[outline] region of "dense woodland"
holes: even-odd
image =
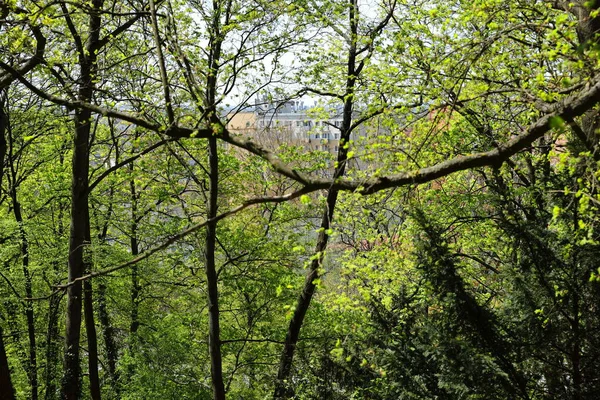
[[[600,163],[600,8],[595,1],[489,0],[86,0],[2,0],[0,12],[0,399],[596,399],[600,398]],[[274,104],[309,98],[316,103],[310,114],[314,121],[340,120],[341,147],[336,155],[284,144],[276,149],[265,145],[269,130],[243,136],[229,131],[227,121],[259,98]]]

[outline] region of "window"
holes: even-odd
[[[315,135],[315,139],[319,139],[320,137],[319,133],[316,133]]]
[[[341,121],[337,120],[335,121],[334,122],[334,126],[336,127],[340,127],[341,125]]]
[[[334,146],[335,153],[336,152],[340,151],[339,150],[339,146]]]
[[[301,126],[302,122],[300,121],[296,121],[296,126],[299,127]]]
[[[338,133],[334,133],[334,139],[339,140],[340,138],[340,134]]]
[[[322,133],[322,136],[320,136],[324,139],[329,139],[329,133]]]
[[[328,151],[328,146],[326,145],[322,145],[322,151]]]

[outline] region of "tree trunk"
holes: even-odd
[[[35,332],[35,322],[33,306],[33,302],[26,300],[24,303],[29,345],[29,360],[27,368],[27,373],[30,386],[30,398],[33,400],[38,400],[38,391],[37,356],[37,352]],[[33,298],[31,276],[29,268],[28,240],[23,225],[23,221],[21,211],[21,207],[17,197],[16,188],[14,187],[16,180],[14,175],[12,181],[11,195],[13,202],[13,210],[16,220],[19,225],[21,240],[21,250],[22,268],[25,284],[25,294],[27,298]]]
[[[84,314],[87,338],[88,350],[88,367],[90,386],[90,395],[93,400],[100,400],[101,396],[98,369],[98,359],[97,336],[94,319],[93,302],[93,288],[92,283],[89,279],[83,282],[84,298]],[[89,268],[85,268],[86,272],[91,272]]]
[[[89,246],[89,206],[88,202],[89,182],[89,154],[91,122],[91,112],[85,109],[76,111],[74,117],[75,133],[72,166],[71,209],[71,218],[68,267],[69,271],[69,283],[82,276],[85,270],[84,253],[84,248]],[[74,400],[80,397],[80,360],[79,354],[82,312],[82,281],[78,281],[67,288],[67,304],[64,373],[62,382],[61,393],[62,398],[66,400]],[[96,62],[101,24],[101,17],[100,12],[103,5],[103,0],[92,0],[89,18],[88,37],[83,50],[79,55],[80,77],[78,100],[89,103],[92,99],[94,90],[94,78],[97,70]],[[93,382],[96,376],[90,375],[92,397],[96,399],[99,393],[95,393],[97,382]],[[90,300],[86,305],[86,309],[93,307]],[[77,32],[72,32],[73,36],[78,36]],[[91,317],[93,313],[85,312]]]
[[[33,298],[31,275],[29,265],[29,244],[27,235],[25,231],[21,207],[18,197],[17,191],[18,173],[15,163],[13,140],[8,113],[9,112],[3,109],[1,117],[4,131],[4,133],[8,133],[8,158],[7,162],[9,170],[9,193],[12,203],[13,214],[19,227],[19,234],[21,241],[20,249],[22,269],[24,280],[25,294],[26,298]],[[37,400],[39,387],[38,383],[37,364],[37,350],[35,332],[35,320],[32,300],[23,302],[27,327],[29,346],[28,363],[26,369],[30,387],[30,399]]]
[[[88,143],[90,130],[89,123],[91,115],[87,110],[75,114],[75,123],[76,129],[72,173],[72,189],[71,220],[69,250],[69,283],[80,277],[84,270],[83,257],[85,243],[88,212],[88,196],[87,192],[89,163]],[[64,374],[62,384],[62,399],[75,400],[79,398],[80,388],[80,371],[79,358],[80,332],[82,315],[82,284],[80,280],[70,286],[67,291],[67,306],[65,344],[65,357]]]
[[[140,325],[139,318],[139,306],[140,286],[138,272],[138,265],[134,264],[131,269],[131,292],[130,296],[131,302],[131,307],[129,333],[129,352],[132,357],[135,355],[137,348],[137,333]],[[130,237],[130,249],[132,257],[139,256],[139,244],[137,235],[139,218],[137,214],[137,205],[138,197],[136,189],[135,180],[133,179],[134,163],[129,164],[129,170],[132,176],[129,182],[130,190],[131,214]],[[129,363],[126,370],[124,381],[128,381],[131,376],[135,373],[135,363]],[[137,135],[133,139],[137,139]]]
[[[0,327],[0,400],[14,400],[14,391],[11,380],[11,376],[3,340],[3,332],[1,324]],[[1,188],[4,171],[4,164],[6,152],[6,140],[5,135],[7,123],[6,121],[7,116],[4,110],[4,103],[5,99],[2,92],[0,95],[1,96],[0,100],[0,186]]]
[[[274,394],[274,399],[283,399],[293,397],[293,389],[288,381],[291,375],[292,364],[302,325],[316,288],[315,282],[321,275],[321,269],[329,238],[328,232],[332,222],[339,192],[333,189],[328,192],[326,200],[326,207],[323,212],[317,241],[314,252],[317,256],[312,261],[301,293],[297,300],[293,315],[288,327],[280,360]],[[343,176],[347,166],[348,143],[350,139],[352,122],[352,114],[354,102],[354,89],[358,73],[356,66],[356,57],[357,53],[356,42],[358,24],[356,0],[349,0],[349,18],[352,41],[348,52],[347,69],[347,79],[345,87],[344,104],[340,143],[334,175],[334,180]]]
[[[209,173],[209,195],[207,207],[207,216],[208,220],[205,245],[205,268],[207,281],[209,324],[209,352],[211,363],[211,381],[213,393],[213,400],[224,400],[226,396],[223,377],[220,335],[220,321],[218,285],[218,276],[216,267],[215,254],[217,238],[217,221],[209,221],[217,216],[219,184],[219,164],[217,139],[213,135],[208,139]],[[224,17],[225,24],[229,23],[231,7],[231,1],[227,0],[221,5],[217,0],[213,0],[213,13],[211,17],[208,64],[209,69],[206,78],[206,105],[208,120],[214,126],[223,128],[217,116],[216,104],[217,94],[217,83],[222,43],[224,36],[221,31],[221,16]]]
[[[11,378],[10,368],[9,367],[3,340],[3,331],[0,325],[0,400],[14,400],[14,389],[12,385]]]
[[[580,304],[580,298],[577,290],[574,290],[572,296],[572,318],[570,322],[571,323],[572,337],[572,342],[570,354],[570,360],[572,372],[573,386],[573,400],[580,400],[584,399],[584,381],[582,371],[582,332],[580,319],[581,315]]]
[[[107,309],[106,298],[106,287],[103,283],[98,286],[98,312],[100,324],[102,328],[102,333],[106,349],[108,373],[112,382],[112,389],[117,398],[119,397],[120,389],[119,384],[118,373],[116,369],[116,365],[118,356],[117,346],[114,339],[114,330],[111,324]]]
[[[132,286],[131,291],[131,312],[130,335],[133,339],[137,333],[139,326],[139,297],[140,289],[139,285],[138,268],[137,264],[133,264],[131,271]],[[130,181],[131,220],[130,247],[132,257],[135,257],[139,255],[139,247],[137,235],[138,226],[137,225],[138,220],[137,211],[137,202],[138,198],[134,179],[132,178]],[[134,166],[133,161],[130,165],[130,173],[133,174]]]
[[[215,260],[216,234],[217,222],[208,222],[205,246],[205,264],[207,280],[208,292],[209,332],[209,351],[211,362],[211,372],[213,395],[213,400],[225,400],[225,394],[222,367],[219,318],[218,291],[218,278]],[[209,139],[209,175],[210,187],[207,217],[210,220],[217,216],[218,182],[218,164],[217,141],[214,137]]]
[[[45,388],[44,400],[54,400],[58,398],[59,394],[57,386],[57,369],[59,361],[60,348],[59,321],[59,312],[62,296],[53,296],[49,298],[48,311],[48,319],[46,337],[46,362],[44,374]],[[61,201],[58,205],[58,217],[54,232],[55,237],[59,238],[63,238],[65,234],[65,226],[63,222],[65,212],[67,211],[67,205]],[[51,263],[54,276],[61,276],[59,261],[55,260]],[[64,154],[62,151],[59,155],[59,162],[62,167],[65,161]],[[47,281],[50,288],[60,283],[60,281]],[[64,141],[62,149],[66,151],[68,143]]]
[[[98,368],[98,354],[97,335],[94,318],[93,295],[93,284],[89,279],[83,282],[84,300],[84,317],[86,330],[88,350],[88,369],[90,385],[90,395],[93,400],[101,400],[101,395]],[[92,273],[92,266],[91,251],[84,252],[83,264],[85,273]],[[88,208],[88,214],[86,220],[85,242],[90,246],[91,243],[90,220]]]
[[[59,337],[58,332],[58,310],[61,298],[58,296],[52,296],[49,300],[48,319],[48,323],[46,339],[46,349],[45,384],[45,400],[51,400],[56,398],[56,384],[55,377],[59,351],[58,346]]]
[[[4,173],[4,169],[5,159],[7,148],[6,136],[5,136],[7,129],[7,121],[8,117],[4,110],[6,99],[5,94],[7,90],[2,90],[0,93],[0,189],[2,185]]]

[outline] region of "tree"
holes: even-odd
[[[344,67],[347,68],[340,93],[326,93],[325,95],[339,101],[343,106],[341,113],[340,144],[332,178],[334,182],[343,177],[348,167],[352,133],[356,133],[360,129],[362,124],[381,111],[367,112],[365,116],[355,117],[355,106],[358,96],[357,81],[362,77],[363,71],[373,55],[376,40],[390,20],[394,11],[395,2],[391,4],[380,22],[373,28],[358,32],[363,22],[357,2],[353,0],[341,7],[341,15],[347,14],[347,21],[340,24],[347,30],[343,32],[336,22],[328,21],[333,30],[340,35],[340,39],[344,42],[343,51],[346,58]],[[301,293],[297,301],[288,329],[278,371],[277,381],[274,398],[286,398],[292,396],[288,383],[291,373],[293,357],[305,316],[317,286],[317,282],[323,272],[323,262],[329,239],[331,227],[339,193],[337,188],[333,187],[328,190],[314,253],[315,253]],[[334,7],[334,13],[338,12],[333,4],[317,5],[317,12],[327,14],[327,7]],[[305,90],[318,94],[324,93],[324,89],[311,87]],[[317,75],[312,78],[318,82],[324,78]]]

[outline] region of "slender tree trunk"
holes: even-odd
[[[92,281],[86,280],[83,284],[84,298],[83,302],[84,312],[84,318],[86,330],[88,351],[88,369],[90,385],[90,395],[93,400],[101,400],[101,395],[98,368],[98,354],[97,335],[94,318],[93,295],[93,286]],[[84,264],[84,272],[88,273],[92,272],[91,250],[88,249],[84,253],[83,266]],[[89,206],[86,221],[85,241],[88,246],[91,245],[90,218],[89,212]]]
[[[114,337],[114,330],[111,324],[107,309],[106,298],[106,287],[103,283],[98,286],[98,312],[100,324],[102,327],[102,333],[106,349],[108,373],[111,379],[113,392],[118,398],[120,391],[118,375],[116,368],[118,353]]]
[[[98,369],[98,359],[97,336],[94,319],[93,302],[93,288],[91,280],[86,280],[83,285],[84,295],[84,314],[88,348],[88,364],[90,387],[90,395],[93,400],[100,400],[101,396]],[[91,272],[89,268],[86,268],[86,272],[90,271]]]
[[[314,251],[317,256],[312,261],[301,293],[297,300],[295,309],[289,324],[280,360],[274,394],[274,399],[284,399],[293,397],[293,389],[288,381],[291,375],[293,359],[303,322],[316,289],[315,281],[322,275],[322,265],[329,238],[328,234],[333,218],[338,196],[338,190],[330,190],[327,195],[326,202],[326,207],[323,213],[316,245]],[[337,163],[334,173],[334,180],[343,176],[347,166],[348,143],[350,139],[354,100],[353,95],[357,76],[356,61],[356,37],[358,26],[357,14],[358,10],[356,0],[349,0],[349,18],[352,41],[349,48],[347,66],[347,78],[345,91],[340,143],[337,159]]]
[[[14,390],[12,385],[10,369],[9,367],[3,340],[3,330],[0,324],[0,400],[14,400]],[[4,104],[5,100],[4,91],[0,95],[0,186],[1,188],[4,172],[4,164],[7,144],[5,135],[7,124],[7,116],[4,109]]]
[[[580,326],[579,303],[579,296],[575,293],[573,296],[573,319],[572,323],[573,337],[571,352],[571,360],[573,379],[573,400],[581,400],[584,398],[583,393],[583,386],[584,381],[583,381],[581,357],[581,331]]]
[[[0,400],[14,400],[14,390],[11,379],[11,375],[3,339],[3,331],[0,325]]]
[[[114,336],[114,332],[110,322],[107,308],[106,295],[106,285],[101,281],[98,287],[98,295],[97,299],[98,309],[98,315],[102,334],[105,345],[109,378],[113,395],[118,398],[120,393],[120,389],[118,385],[118,379],[116,369],[117,358],[118,356]],[[99,241],[105,243],[107,237],[112,209],[114,190],[111,188],[108,198],[110,202],[106,215],[106,218],[99,236]],[[115,152],[116,162],[119,162],[119,157],[118,142],[112,138],[115,145]]]
[[[57,369],[59,361],[60,347],[60,340],[58,319],[60,304],[62,300],[62,296],[53,296],[49,298],[48,313],[48,320],[46,336],[46,362],[44,374],[45,388],[44,400],[54,400],[58,398],[59,394],[57,384]],[[58,216],[54,234],[58,238],[63,238],[65,234],[65,226],[63,222],[65,213],[67,210],[67,205],[61,202],[58,205]],[[54,276],[60,276],[61,273],[58,261],[53,261],[52,265]],[[59,154],[59,162],[62,167],[65,162],[64,151]],[[60,281],[48,282],[50,289]],[[63,143],[62,149],[66,152],[68,141]]]
[[[207,207],[207,216],[208,220],[205,245],[205,268],[207,280],[209,324],[209,351],[211,363],[211,379],[213,394],[213,400],[224,400],[226,396],[223,376],[220,334],[220,314],[219,310],[218,277],[215,258],[217,235],[217,221],[209,221],[217,216],[219,185],[219,165],[217,139],[213,136],[208,139],[209,171],[209,195]],[[213,0],[213,13],[211,18],[208,65],[209,69],[206,78],[206,104],[208,120],[214,126],[223,128],[218,118],[216,109],[217,87],[217,81],[219,69],[219,61],[221,54],[221,47],[224,36],[220,30],[223,16],[225,25],[229,24],[231,12],[231,0],[227,0],[221,3],[217,0]]]
[[[29,360],[27,368],[27,373],[30,386],[30,399],[37,400],[39,387],[38,383],[37,364],[37,353],[35,323],[33,305],[33,301],[25,301],[24,303],[29,345]],[[33,298],[31,276],[29,268],[28,240],[23,225],[23,221],[21,211],[21,207],[17,197],[16,189],[14,186],[15,180],[13,176],[13,186],[11,189],[11,195],[13,202],[13,210],[16,220],[20,227],[22,268],[25,282],[25,293],[27,298]]]
[[[218,278],[215,261],[216,235],[217,221],[207,224],[207,230],[205,246],[205,264],[207,280],[208,292],[209,332],[209,351],[211,362],[211,371],[213,394],[213,400],[225,400],[225,394],[222,366],[219,319],[220,319],[218,299]],[[217,141],[214,137],[209,139],[209,180],[210,184],[209,191],[209,198],[207,214],[208,220],[217,216],[218,184],[218,166]]]
[[[7,148],[6,134],[8,121],[8,117],[5,111],[6,93],[6,89],[0,91],[0,189],[2,186],[4,171],[5,159]]]
[[[9,158],[8,162],[10,171],[10,195],[12,202],[13,213],[16,221],[19,226],[19,233],[21,241],[20,249],[21,253],[22,272],[24,277],[25,295],[28,299],[33,297],[31,275],[29,265],[29,244],[27,235],[25,231],[23,218],[21,209],[21,205],[18,198],[17,189],[18,176],[15,166],[13,139],[10,127],[9,117],[5,113],[3,117],[8,132],[9,152]],[[33,302],[27,300],[23,302],[27,327],[29,345],[28,364],[26,369],[30,387],[30,399],[37,400],[39,387],[38,383],[37,364],[37,350],[35,333],[35,320],[33,306]]]
[[[14,390],[11,379],[11,374],[4,344],[2,327],[0,324],[0,400],[14,400]],[[4,102],[5,100],[4,93],[0,93],[0,172],[0,186],[1,188],[4,172],[4,164],[6,152],[6,138],[5,136],[7,124],[7,116],[4,110]]]
[[[131,271],[131,278],[132,282],[131,293],[131,312],[130,335],[133,339],[133,343],[139,327],[139,298],[140,290],[138,272],[138,264],[133,264]],[[139,256],[139,247],[137,235],[138,226],[137,223],[138,219],[137,212],[137,202],[138,198],[134,179],[131,177],[130,184],[131,218],[130,249],[133,257]],[[134,163],[130,163],[130,173],[133,173],[134,167]]]
[[[137,263],[132,266],[131,275],[132,286],[131,291],[131,313],[130,334],[133,338],[136,335],[140,325],[139,318],[139,302],[140,288]],[[131,246],[132,254],[133,258],[139,254],[137,239],[138,238],[132,237],[130,246]]]
[[[84,260],[84,250],[89,244],[89,206],[88,202],[89,182],[89,154],[91,123],[91,112],[87,110],[76,110],[74,117],[75,132],[72,167],[71,206],[71,218],[68,265],[70,283],[81,276],[86,268]],[[80,395],[80,358],[79,354],[82,313],[82,284],[79,280],[67,289],[67,304],[64,373],[62,382],[61,393],[62,398],[66,400],[77,400]],[[79,55],[80,77],[78,100],[86,102],[90,102],[93,96],[94,88],[93,80],[96,73],[96,62],[101,24],[101,18],[100,11],[103,5],[103,0],[93,0],[91,6],[89,17],[88,35],[84,50]],[[99,398],[96,366],[96,371],[90,371],[91,394],[94,399]],[[86,303],[87,325],[93,323],[93,312],[91,298]],[[90,358],[97,356],[97,350],[90,348]],[[91,289],[86,288],[86,295],[91,296]],[[91,338],[92,342],[87,344],[95,347],[94,338]],[[71,32],[76,36],[80,38],[76,32]],[[97,359],[89,361],[97,363]],[[90,330],[87,337],[90,339]]]
[[[140,286],[138,272],[138,264],[134,264],[131,269],[131,286],[130,301],[131,307],[129,333],[129,342],[128,346],[130,355],[134,356],[137,350],[137,333],[140,325],[139,318],[139,306]],[[129,182],[130,192],[131,214],[130,237],[130,249],[132,257],[139,255],[138,228],[138,223],[139,219],[137,210],[138,206],[138,197],[134,177],[133,179],[134,163],[129,164],[129,170],[132,176]],[[124,379],[125,383],[135,372],[135,363],[130,363],[127,368]],[[138,139],[136,134],[135,139]]]
[[[56,398],[56,367],[58,362],[59,348],[58,343],[59,339],[58,330],[58,310],[60,303],[60,297],[56,296],[52,296],[49,300],[48,323],[46,338],[46,361],[44,381],[45,381],[45,400],[51,400]]]

